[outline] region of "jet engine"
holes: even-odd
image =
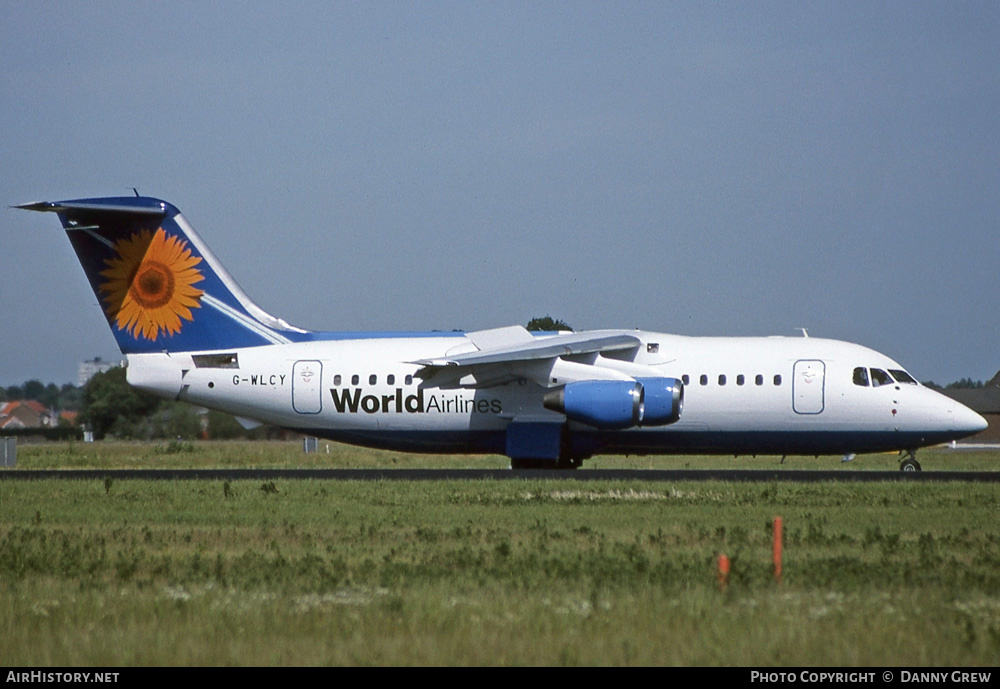
[[[656,426],[674,423],[679,419],[683,404],[683,385],[679,380],[671,378],[647,378],[635,381],[614,381],[598,380],[573,382],[545,394],[542,404],[548,409],[564,413],[567,418],[602,429],[623,429],[638,426]]]
[[[634,381],[616,381],[594,380],[573,382],[559,389],[548,392],[543,399],[543,404],[547,409],[562,412],[570,419],[603,429],[623,429],[638,425],[642,414],[643,385]]]
[[[638,378],[637,380],[643,387],[643,397],[642,410],[639,426],[658,426],[672,424],[679,420],[683,406],[683,385],[680,380],[673,378]]]

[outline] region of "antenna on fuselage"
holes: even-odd
[[[808,328],[800,327],[796,329],[798,329],[802,332],[802,336],[805,338],[809,337],[807,329]]]

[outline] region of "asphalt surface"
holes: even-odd
[[[491,469],[223,469],[21,470],[0,470],[0,480],[103,480],[108,477],[117,480],[222,480],[230,481],[253,480],[429,481],[452,480],[540,480],[680,482],[703,481],[752,482],[918,482],[960,482],[983,483],[1000,482],[1000,472],[944,471],[922,471],[918,472],[884,471],[744,470],[671,470],[631,469],[529,470]]]

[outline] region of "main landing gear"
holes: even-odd
[[[909,449],[900,452],[900,470],[906,472],[921,471],[922,469],[920,464],[916,459],[915,450]]]

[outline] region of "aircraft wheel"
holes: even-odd
[[[901,462],[900,466],[900,470],[906,472],[921,471],[922,467],[916,459],[909,457]]]
[[[558,460],[557,467],[559,469],[575,470],[581,467],[583,459],[576,457],[563,457]]]

